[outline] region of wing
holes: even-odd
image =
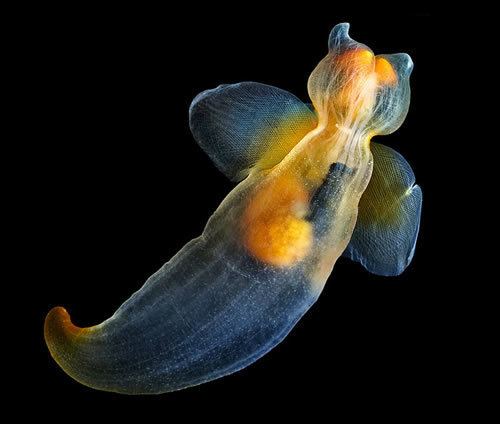
[[[304,103],[288,92],[271,86],[254,82],[244,82],[230,85],[222,85],[214,89],[202,92],[194,99],[190,107],[190,127],[195,139],[222,172],[232,180],[240,180],[246,176],[252,168],[268,169],[279,163],[294,146],[310,131],[317,126],[316,114]]]
[[[369,184],[360,201],[358,219],[352,237],[344,255],[364,266],[368,271],[379,275],[392,276],[401,274],[409,264],[413,258],[420,222],[422,199],[422,192],[419,186],[415,184],[415,177],[410,166],[402,156],[391,148],[372,142],[371,147],[374,160],[373,173]]]

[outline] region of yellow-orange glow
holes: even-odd
[[[310,250],[313,238],[312,227],[310,223],[300,217],[301,210],[305,210],[308,199],[307,192],[294,176],[279,176],[274,182],[263,187],[254,195],[245,212],[243,222],[244,242],[250,253],[263,262],[280,267],[290,266],[304,258]]]

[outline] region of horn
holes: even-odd
[[[329,37],[328,46],[331,51],[345,44],[349,44],[353,41],[349,35],[350,23],[340,23],[335,25],[331,31]]]

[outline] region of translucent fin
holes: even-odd
[[[243,179],[252,168],[267,169],[279,163],[294,146],[310,131],[317,125],[316,115],[307,105],[288,92],[268,85],[252,82],[244,82],[239,84],[225,85],[200,93],[193,101],[190,108],[190,127],[195,139],[222,172],[231,179],[237,181]]]
[[[415,177],[410,166],[402,156],[391,148],[375,143],[370,143],[374,161],[373,173],[369,184],[360,201],[358,218],[354,232],[344,255],[364,266],[368,271],[379,275],[392,276],[401,274],[412,260],[419,229],[422,200],[422,193],[420,187],[415,185]]]

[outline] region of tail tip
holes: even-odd
[[[44,327],[44,334],[46,342],[49,348],[56,342],[77,335],[82,332],[83,329],[76,326],[71,322],[70,315],[64,307],[59,306],[51,309],[46,317]]]

